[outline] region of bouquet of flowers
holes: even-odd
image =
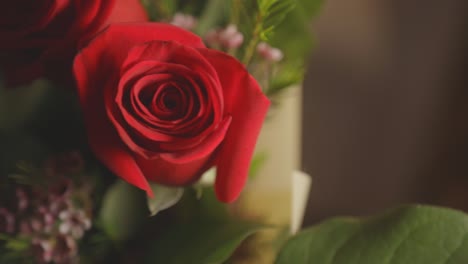
[[[307,26],[319,3],[290,0],[227,1],[117,0],[21,1],[0,3],[1,25],[0,63],[2,78],[0,124],[1,141],[0,216],[0,263],[216,263],[245,259],[250,250],[246,238],[266,227],[265,221],[246,213],[235,203],[249,178],[255,174],[254,148],[271,103],[278,105],[280,92],[302,81],[304,58],[311,46]],[[275,235],[273,241],[285,240]]]
[[[254,150],[263,124],[276,112],[271,110],[282,104],[281,93],[302,81],[305,58],[312,44],[307,25],[321,3],[315,0],[42,0],[3,1],[0,5],[0,64],[2,85],[0,95],[0,263],[298,263],[468,263],[467,247],[468,221],[465,215],[451,210],[416,206],[397,209],[382,216],[363,220],[335,219],[292,236],[288,225],[274,224],[237,202],[247,182],[254,178],[265,157]],[[297,186],[307,188],[310,183],[299,172],[294,177],[304,179]],[[295,211],[303,211],[300,200],[295,196]],[[440,249],[423,253],[426,247]]]

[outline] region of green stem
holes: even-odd
[[[240,14],[241,4],[241,0],[232,0],[231,17],[231,23],[235,25],[238,25],[239,23]]]
[[[255,28],[251,39],[246,49],[243,60],[241,61],[245,64],[244,65],[248,66],[250,63],[254,54],[256,47],[259,41],[260,35],[262,28],[262,16],[259,14],[257,14],[255,25]]]

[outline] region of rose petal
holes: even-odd
[[[209,98],[205,103],[201,102],[200,108],[209,108],[213,107],[213,123],[217,124],[221,119],[223,115],[223,97],[216,71],[211,65],[196,49],[188,46],[184,46],[172,41],[167,42],[163,41],[152,41],[133,47],[129,53],[123,68],[127,72],[132,72],[137,71],[141,66],[135,67],[136,64],[144,64],[141,60],[150,61],[154,61],[156,67],[158,63],[162,63],[157,68],[168,67],[168,72],[174,74],[181,73],[181,79],[195,74],[201,81],[200,85],[194,85],[193,87],[200,86],[205,88],[201,91],[196,89],[198,93],[202,92],[208,94],[205,96],[198,96],[200,99]],[[190,123],[185,123],[186,127],[190,127],[189,131],[199,131],[192,127]],[[205,123],[194,119],[200,127],[204,127]],[[206,112],[201,109],[200,113]],[[187,70],[194,73],[188,73]],[[206,114],[201,117],[205,118]],[[180,69],[173,69],[176,67]]]
[[[138,118],[130,113],[124,106],[124,100],[130,100],[130,98],[124,99],[124,90],[129,89],[135,91],[142,89],[141,85],[147,85],[151,82],[158,82],[163,75],[147,73],[134,83],[131,82],[132,78],[135,78],[134,74],[137,73],[143,69],[142,73],[148,71],[148,66],[154,67],[154,63],[144,61],[135,65],[126,72],[128,73],[121,76],[118,89],[115,100],[111,100],[113,96],[112,91],[108,91],[109,95],[106,98],[107,109],[109,117],[113,122],[122,137],[125,137],[124,141],[128,144],[127,140],[131,139],[128,135],[128,126],[126,126],[120,121],[125,121],[131,128],[136,130],[136,132],[146,136],[148,139],[156,141],[166,141],[174,138],[169,134],[156,131],[151,127],[146,124],[139,122]],[[118,106],[119,112],[121,114],[116,113],[115,107]]]
[[[223,121],[216,130],[205,138],[205,140],[200,143],[195,147],[184,151],[165,153],[160,155],[162,159],[177,164],[181,164],[190,162],[194,160],[200,159],[213,153],[223,140],[228,129],[230,125],[232,118],[228,115]]]
[[[83,104],[87,104],[89,107],[83,106],[83,110],[86,120],[87,118],[86,125],[88,132],[88,138],[90,146],[97,157],[103,163],[114,173],[129,183],[146,191],[149,196],[153,196],[152,191],[146,179],[132,156],[128,152],[127,148],[121,142],[112,129],[111,124],[105,121],[106,117],[101,114],[98,114],[93,107],[95,103],[83,101]]]
[[[172,79],[167,82],[173,81],[186,87],[186,93],[190,95],[188,99],[197,106],[190,107],[185,116],[181,119],[169,122],[171,126],[169,131],[162,131],[169,135],[188,136],[188,133],[195,135],[199,134],[200,126],[205,130],[208,128],[206,119],[211,115],[214,125],[218,124],[221,120],[223,110],[221,109],[222,103],[212,90],[219,89],[220,85],[215,83],[213,79],[207,78],[182,65],[178,64],[163,63],[156,61],[143,61],[134,65],[127,70],[121,77],[119,84],[119,88],[117,92],[115,102],[119,107],[119,109],[127,123],[136,125],[137,131],[143,132],[151,128],[147,128],[143,124],[139,125],[136,119],[139,117],[132,116],[124,105],[124,101],[129,99],[124,99],[124,93],[128,93],[128,90],[141,90],[142,81],[150,79],[153,80],[155,85],[159,84],[161,74],[171,74]],[[152,64],[153,70],[147,70]],[[210,113],[204,113],[210,109]],[[139,76],[135,74],[144,73]]]
[[[97,89],[102,90],[103,87],[96,86],[96,82],[101,82],[102,76],[116,76],[120,73],[120,69],[128,53],[132,47],[149,41],[160,40],[164,41],[171,40],[176,41],[182,44],[197,47],[204,47],[202,40],[196,35],[175,26],[157,23],[127,23],[123,24],[114,24],[110,25],[84,47],[76,57],[86,56],[91,63],[87,66],[93,66],[93,70],[88,71],[92,73],[89,77],[94,79],[88,81],[92,87],[87,87],[82,89]]]
[[[74,34],[92,31],[94,33],[102,26],[109,16],[116,5],[116,0],[94,0],[92,1],[73,1],[74,9],[76,14],[80,15],[75,19],[73,27],[68,34]]]
[[[248,175],[248,171],[256,142],[270,103],[268,99],[262,92],[258,84],[249,74],[243,65],[232,57],[223,53],[217,51],[205,49],[199,49],[200,53],[204,55],[211,63],[217,71],[224,92],[225,112],[232,116],[232,121],[223,143],[219,151],[217,162],[217,175],[215,184],[215,188],[217,196],[221,201],[228,202],[232,202],[239,196],[241,191],[245,184]]]
[[[94,78],[99,71],[106,68],[102,65],[98,64],[96,60],[100,58],[92,49],[87,49],[76,57],[74,65],[74,70],[77,82],[78,91],[86,125],[90,145],[96,156],[114,173],[128,182],[146,191],[149,196],[153,196],[152,190],[137,164],[117,135],[110,121],[107,119],[103,105],[103,95],[102,90],[106,84],[103,80]]]
[[[191,69],[196,72],[202,72],[212,76],[216,76],[216,72],[210,64],[198,51],[198,50],[193,47],[185,45],[174,39],[165,41],[155,40],[144,43],[135,46],[131,49],[125,62],[126,67],[142,60],[151,60],[168,63],[179,64]]]
[[[152,40],[166,40],[171,39],[190,46],[199,47],[203,47],[203,43],[199,37],[191,33],[174,26],[156,23],[133,23],[129,24],[114,24],[109,26],[96,37],[86,46],[81,51],[74,59],[77,60],[84,56],[89,63],[85,65],[91,69],[88,69],[90,79],[85,81],[88,86],[79,87],[78,89],[91,90],[96,89],[101,92],[104,86],[102,86],[103,76],[118,76],[123,63],[128,53],[133,46]],[[75,77],[79,83],[83,77],[75,74]],[[117,87],[117,82],[114,86]]]
[[[184,30],[178,27],[167,24],[159,23],[151,23],[143,22],[141,23],[115,23],[110,25],[91,41],[87,46],[93,46],[91,48],[111,56],[106,58],[110,61],[105,62],[120,66],[131,48],[137,45],[150,41],[175,41],[182,44],[198,48],[205,47],[200,37],[190,32]],[[84,46],[83,49],[87,49],[89,47]],[[81,44],[86,46],[85,42]]]
[[[146,159],[141,157],[137,157],[136,160],[141,169],[149,180],[162,184],[172,186],[181,186],[190,184],[199,179],[204,171],[208,169],[211,164],[212,155],[208,155],[198,160],[194,160],[191,162],[182,164],[178,163],[173,163],[160,158],[156,159]]]
[[[148,15],[142,4],[140,0],[115,0],[116,2],[111,14],[108,18],[107,21],[108,24],[116,23],[137,22],[148,21]],[[105,1],[110,1],[108,0],[102,0]]]
[[[134,56],[129,56],[125,64],[125,72],[122,73],[117,92],[115,102],[111,101],[112,94],[105,96],[106,100],[108,115],[125,144],[139,155],[147,159],[157,158],[161,153],[170,152],[192,153],[191,150],[203,141],[221,121],[223,111],[221,102],[222,92],[218,80],[201,74],[192,70],[181,64],[167,63],[153,60],[144,55],[145,60],[133,63]],[[133,116],[136,112],[126,107],[124,102],[132,99],[125,99],[123,94],[128,94],[130,89],[134,92],[142,89],[142,84],[148,85],[147,80],[154,80],[156,86],[161,79],[161,73],[171,73],[176,83],[184,83],[195,78],[203,80],[204,88],[199,88],[199,84],[186,85],[191,93],[196,92],[197,96],[190,96],[189,100],[200,100],[197,111],[193,116],[191,107],[184,118],[173,121],[161,121],[155,123],[153,119],[141,120],[145,115]]]

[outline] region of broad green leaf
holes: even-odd
[[[154,198],[147,197],[147,202],[149,210],[152,216],[156,215],[157,213],[170,207],[176,204],[182,197],[184,189],[179,187],[169,187],[153,183],[150,183],[150,186],[154,194]]]
[[[146,258],[146,263],[184,264],[188,263],[195,264],[213,264],[222,263],[228,259],[245,238],[259,230],[261,226],[245,222],[208,222],[194,222],[182,225],[173,226],[160,235],[156,240],[152,242],[148,250],[149,254]]]
[[[464,213],[449,209],[425,206],[407,206],[391,210],[381,215],[362,220],[351,218],[339,218],[327,221],[314,227],[303,231],[288,241],[278,256],[276,264],[313,264],[317,263],[324,264],[461,264],[468,263],[468,216]]]
[[[171,224],[162,228],[162,232],[154,236],[154,240],[148,242],[147,255],[145,259],[145,263],[186,264],[213,264],[222,263],[228,259],[242,242],[249,236],[263,228],[260,224],[239,220],[228,214],[227,207],[216,200],[214,193],[212,188],[205,188],[201,199],[196,199],[194,193],[187,191],[181,202],[171,209],[174,214],[174,220]],[[153,219],[157,220],[158,216]]]
[[[145,203],[144,193],[123,181],[119,180],[110,187],[104,197],[99,217],[99,224],[109,237],[115,241],[122,241],[127,239],[137,232],[139,227],[145,222],[148,217],[148,212]]]

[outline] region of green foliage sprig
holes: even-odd
[[[260,40],[264,41],[268,41],[277,26],[284,20],[288,13],[294,9],[297,0],[257,0],[256,2],[252,1],[248,7],[246,2],[234,1],[235,5],[234,10],[255,10],[254,12],[248,15],[253,21],[252,25],[253,31],[249,32],[251,34],[246,34],[250,39],[246,47],[242,61],[245,65],[249,65],[253,56],[257,45]],[[237,16],[236,12],[233,16]]]

